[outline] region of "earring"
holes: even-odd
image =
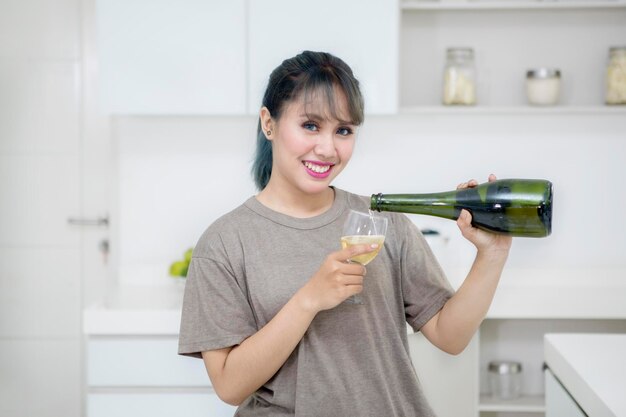
[[[266,132],[267,136],[270,136],[272,132],[270,131],[272,130],[267,130]]]

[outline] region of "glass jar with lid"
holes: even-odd
[[[472,48],[466,47],[453,47],[446,50],[446,63],[444,71],[444,78],[443,105],[472,105],[476,104],[476,72],[474,62],[474,52]]]
[[[529,69],[526,74],[526,90],[528,102],[532,105],[543,106],[556,105],[559,99],[561,74],[560,70],[555,68],[550,68],[540,67],[542,68]]]
[[[609,61],[607,66],[606,83],[606,104],[615,105],[622,105],[626,104],[626,46],[622,46],[620,47],[611,47],[609,50]]]
[[[521,362],[511,361],[492,361],[488,363],[489,379],[489,383],[493,398],[503,400],[509,400],[517,398],[521,395],[522,382],[521,378],[522,366]]]

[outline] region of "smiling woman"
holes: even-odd
[[[238,406],[237,416],[346,416],[433,416],[412,366],[406,331],[407,322],[442,350],[458,354],[469,341],[485,314],[511,240],[492,238],[485,232],[473,230],[469,213],[458,222],[463,234],[482,250],[482,261],[475,264],[475,276],[462,296],[457,299],[422,235],[404,214],[384,213],[388,225],[384,244],[360,244],[340,249],[344,223],[350,211],[368,212],[369,199],[331,186],[351,159],[358,127],[363,123],[363,101],[356,78],[345,62],[327,53],[307,51],[285,61],[272,72],[260,111],[253,176],[260,192],[210,226],[195,245],[185,288],[178,353],[202,358],[216,392],[223,401]],[[366,267],[348,260],[379,253]],[[362,304],[345,302],[354,294],[361,294]],[[476,186],[471,181],[463,187]]]

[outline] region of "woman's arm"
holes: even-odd
[[[493,298],[512,243],[512,237],[485,232],[471,226],[471,215],[468,211],[463,210],[457,222],[463,236],[475,245],[477,249],[477,254],[471,269],[463,283],[454,296],[447,301],[442,309],[425,324],[420,330],[429,341],[439,348],[451,354],[460,354],[470,341],[486,315]],[[458,188],[472,187],[478,185],[474,179],[467,183],[461,184]],[[497,178],[490,174],[489,181],[493,181]]]
[[[264,327],[237,346],[203,352],[202,355],[215,391],[222,400],[233,405],[239,405],[273,376],[285,362],[296,347],[317,313],[334,307],[352,295],[361,292],[366,267],[356,264],[351,264],[344,262],[350,258],[374,250],[377,246],[357,245],[330,254],[317,272]]]
[[[239,405],[250,395],[271,378],[287,359],[299,342],[316,314],[313,310],[306,308],[301,293],[297,293],[264,327],[237,346],[202,353],[206,368],[216,392],[222,400],[232,405]]]

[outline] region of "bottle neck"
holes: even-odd
[[[456,203],[456,192],[452,191],[451,192],[420,194],[376,194],[371,196],[371,209],[377,211],[387,211],[429,215],[455,220],[460,216],[460,209]]]

